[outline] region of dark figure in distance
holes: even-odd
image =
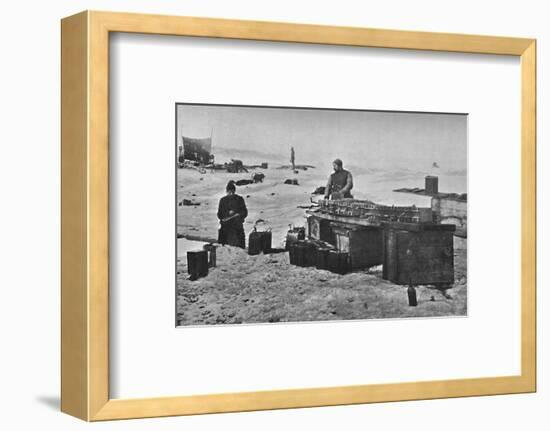
[[[245,248],[245,235],[243,225],[244,221],[248,214],[245,202],[243,198],[235,193],[236,187],[234,181],[229,181],[226,187],[226,195],[220,199],[218,209],[217,216],[220,221],[220,225],[218,241],[220,243],[238,247]]]
[[[343,168],[343,162],[339,159],[334,159],[333,166],[334,172],[329,177],[325,191],[325,199],[332,199],[353,198],[350,192],[353,187],[353,179],[351,173]]]

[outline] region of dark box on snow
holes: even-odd
[[[453,234],[456,228],[453,224],[440,224],[384,223],[384,251],[383,278],[397,284],[429,285],[442,286],[454,284],[454,253]]]
[[[187,256],[188,272],[190,275],[191,280],[195,280],[201,277],[204,277],[208,275],[208,265],[209,267],[208,259],[208,255],[207,251],[191,251],[187,252]]]
[[[260,232],[258,231],[254,231],[249,234],[248,251],[248,255],[256,255],[262,253],[268,253],[271,249],[272,237],[272,233],[269,231],[264,231]]]
[[[307,241],[298,241],[290,246],[289,253],[290,263],[297,266],[307,267],[316,265],[316,248],[314,244]]]

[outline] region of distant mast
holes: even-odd
[[[211,126],[211,133],[210,137],[211,145],[211,153],[210,157],[212,165],[214,165],[215,162],[215,158],[213,150],[213,126]]]

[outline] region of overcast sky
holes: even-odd
[[[345,164],[355,165],[364,164],[374,167],[409,167],[413,169],[427,169],[436,161],[443,170],[453,169],[460,170],[466,169],[467,157],[467,116],[462,114],[443,114],[326,110],[284,108],[178,105],[177,114],[178,143],[182,134],[191,137],[208,137],[213,130],[213,154],[220,148],[253,150],[280,156],[283,161],[288,159],[291,145],[296,149],[296,163],[313,164],[326,163],[337,157],[342,158]]]

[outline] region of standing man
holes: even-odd
[[[235,183],[231,179],[226,186],[226,195],[220,199],[218,209],[217,216],[220,221],[220,225],[218,240],[219,243],[238,247],[245,248],[245,235],[243,225],[244,221],[248,214],[247,208],[244,199],[235,193],[236,189]]]
[[[341,159],[334,159],[333,166],[334,172],[329,177],[325,191],[325,199],[334,199],[353,198],[350,192],[353,187],[353,179],[351,173],[343,168],[343,163]]]
[[[292,166],[292,170],[295,171],[295,151],[293,147],[291,147],[290,157],[290,161]]]

